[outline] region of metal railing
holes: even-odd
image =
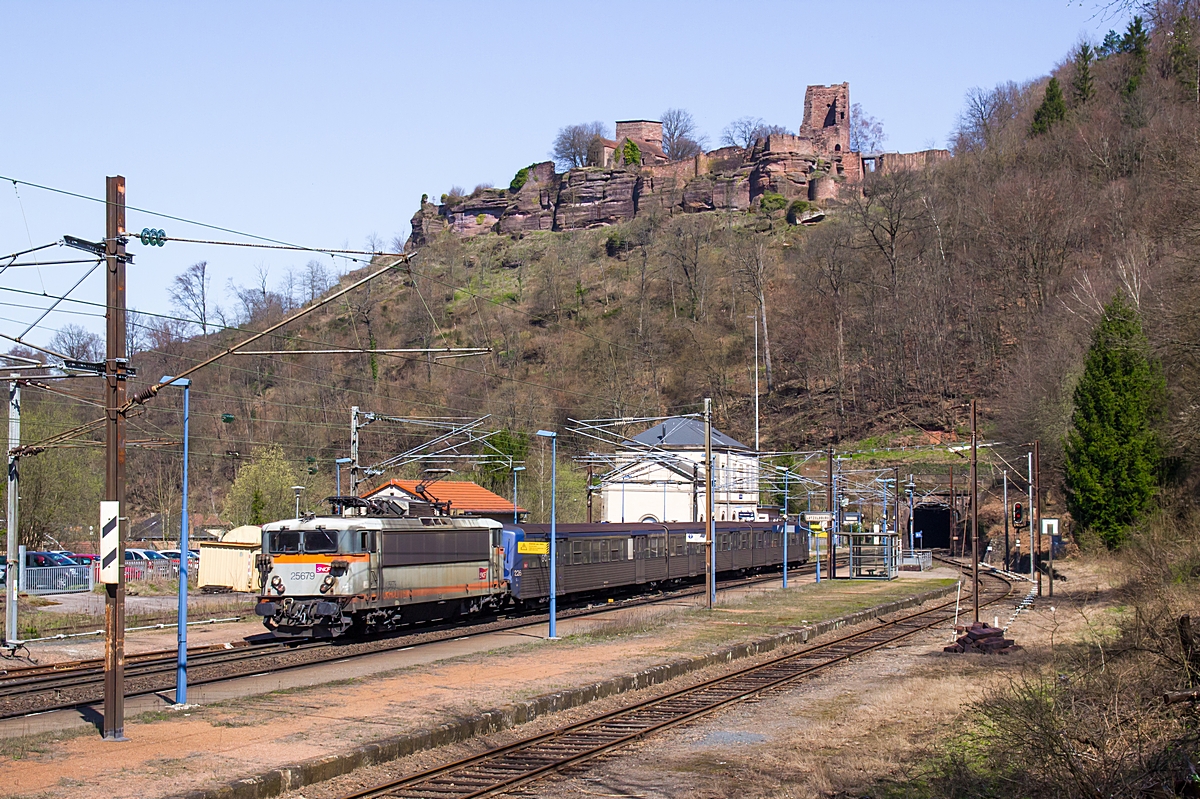
[[[19,570],[19,591],[29,594],[43,594],[88,592],[93,589],[95,582],[93,569],[83,565],[69,565],[67,566],[27,567]]]
[[[901,569],[911,571],[924,571],[932,569],[932,552],[929,550],[904,550],[901,562]]]

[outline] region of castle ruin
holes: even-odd
[[[672,163],[662,149],[662,122],[650,120],[617,121],[614,141],[598,137],[588,154],[589,166],[557,173],[551,161],[531,165],[528,180],[517,190],[489,189],[439,204],[424,202],[413,218],[409,247],[421,246],[428,238],[447,228],[463,238],[487,233],[518,234],[529,231],[561,231],[609,226],[654,211],[668,214],[748,210],[768,194],[780,195],[790,202],[799,198],[824,207],[861,192],[865,175],[924,168],[951,158],[948,150],[929,150],[913,153],[864,153],[852,151],[849,83],[806,87],[803,121],[795,134],[773,134],[759,139],[751,148],[725,147]],[[637,151],[639,163],[626,163],[626,153]]]

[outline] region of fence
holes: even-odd
[[[63,566],[27,567],[19,570],[19,590],[28,594],[42,594],[84,592],[91,591],[95,583],[95,575],[91,567],[80,565]]]
[[[911,571],[925,571],[932,569],[932,552],[929,550],[909,550],[905,549],[903,553],[900,570]]]
[[[43,594],[91,592],[99,581],[99,563],[89,565],[28,567],[18,570],[19,591],[29,594]],[[151,561],[130,561],[125,564],[125,582],[177,579],[178,565],[175,561]],[[195,584],[198,570],[193,562],[189,571],[189,584]]]

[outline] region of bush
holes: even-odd
[[[517,171],[514,177],[510,183],[509,190],[512,193],[517,193],[528,181],[530,173],[529,167],[524,167]]]
[[[783,209],[787,207],[788,203],[787,199],[781,194],[770,192],[765,192],[760,199],[760,210],[769,214]]]
[[[641,156],[640,149],[636,143],[627,139],[622,151],[623,160],[626,165],[641,165]]]
[[[800,218],[807,211],[814,206],[806,200],[799,199],[794,201],[787,207],[787,221],[791,224],[799,224]]]

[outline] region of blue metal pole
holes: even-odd
[[[556,450],[557,436],[551,437],[552,445],[552,510],[550,534],[550,604],[549,627],[549,639],[556,639],[556,594],[557,590],[556,575],[556,480]]]
[[[190,380],[183,384],[184,395],[183,410],[183,470],[182,493],[178,606],[178,649],[177,672],[176,704],[187,704],[187,619],[189,547],[188,490],[189,443],[189,418]]]
[[[339,497],[341,496],[340,465],[340,463],[335,461],[335,465],[337,485],[337,490],[336,492]]]
[[[517,500],[517,475],[518,473],[514,468],[513,473],[513,521],[514,525],[518,523]]]

